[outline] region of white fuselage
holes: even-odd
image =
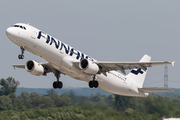
[[[19,23],[18,25],[22,25],[27,29],[23,29],[16,27],[9,27],[6,32],[9,39],[17,45],[20,46],[25,46],[25,49],[30,52],[48,61],[54,68],[58,70],[62,73],[79,80],[87,81],[88,82],[92,80],[92,75],[87,74],[83,72],[75,66],[74,66],[72,62],[75,61],[79,61],[83,59],[88,59],[92,61],[96,61],[96,60],[72,47],[47,34],[44,32],[36,28],[26,24]],[[139,92],[137,84],[125,76],[115,71],[109,71],[111,72],[107,72],[107,77],[103,74],[98,74],[96,75],[96,79],[99,83],[99,88],[105,91],[115,94],[130,96],[138,96],[145,97],[149,94]]]

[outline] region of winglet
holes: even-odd
[[[14,71],[15,70],[15,66],[13,64],[12,66],[14,67]]]
[[[172,65],[174,68],[175,61],[174,62],[173,60]]]

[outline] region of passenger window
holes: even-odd
[[[19,27],[19,25],[14,25],[14,27]]]

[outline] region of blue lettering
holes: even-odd
[[[51,36],[47,35],[47,39],[46,43],[49,43],[50,41],[50,37]]]
[[[42,36],[42,33],[46,35],[47,34],[41,31],[40,30],[37,38],[40,39],[41,37],[41,36],[46,39],[46,38],[43,34]],[[47,35],[47,40],[46,43],[49,43],[50,41],[50,37],[51,36]]]
[[[81,60],[85,59],[84,58],[84,54],[82,52],[81,54]]]
[[[69,50],[70,51],[70,56],[73,56],[73,54],[77,55],[76,58],[77,59],[79,59],[81,57],[80,61],[81,60],[84,59],[88,59],[92,61],[94,61],[93,58],[92,58],[88,56],[85,57],[84,53],[82,53],[77,50],[73,48],[71,48],[71,52],[70,50],[70,46],[67,45],[63,43],[61,41],[57,40],[49,35],[41,31],[40,30],[37,38],[40,39],[42,37],[48,40],[46,40],[46,43],[49,44],[49,41],[51,46],[54,42],[56,49],[57,49],[60,47],[60,49],[61,50],[64,48],[66,54],[69,54]],[[44,36],[47,35],[47,38]],[[61,44],[61,48],[60,45],[60,43],[61,42]],[[134,72],[132,71],[131,71],[132,73]],[[140,72],[138,71],[137,71],[138,73]]]
[[[59,40],[57,44],[57,41],[52,37],[51,36],[51,41],[50,45],[52,45],[52,43],[55,43],[55,47],[58,49],[60,44]]]
[[[80,55],[80,53],[76,50],[73,48],[71,50],[70,56],[73,56],[71,55],[76,54],[77,55],[76,59],[79,59]],[[75,53],[75,51],[76,51],[76,52]]]
[[[45,34],[45,33],[41,31],[40,30],[37,38],[40,39],[42,35],[42,37],[45,37],[41,34],[43,33]]]
[[[60,50],[62,50],[63,46],[67,55],[68,54],[70,49],[69,45],[68,48],[67,48],[65,44],[61,42],[61,46]]]

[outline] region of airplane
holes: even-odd
[[[161,89],[147,88],[143,88],[143,85],[148,68],[157,65],[171,64],[174,66],[175,62],[161,61],[157,61],[151,62],[151,57],[145,54],[139,62],[114,62],[98,61],[88,55],[87,55],[57,39],[43,31],[36,28],[28,24],[21,23],[17,23],[6,29],[6,33],[7,37],[14,43],[19,46],[21,50],[21,54],[17,57],[20,59],[24,59],[24,54],[25,50],[26,50],[44,59],[49,62],[42,63],[32,60],[27,61],[25,65],[13,65],[14,68],[22,68],[33,75],[40,76],[45,76],[49,73],[52,72],[55,76],[57,80],[53,84],[53,89],[59,88],[59,89],[63,87],[63,83],[59,79],[61,74],[67,75],[75,79],[85,81],[89,83],[89,88],[99,88],[110,93],[119,95],[128,96],[147,97],[149,93],[164,92],[172,92],[172,89]],[[126,75],[125,70],[129,69],[130,73]]]

